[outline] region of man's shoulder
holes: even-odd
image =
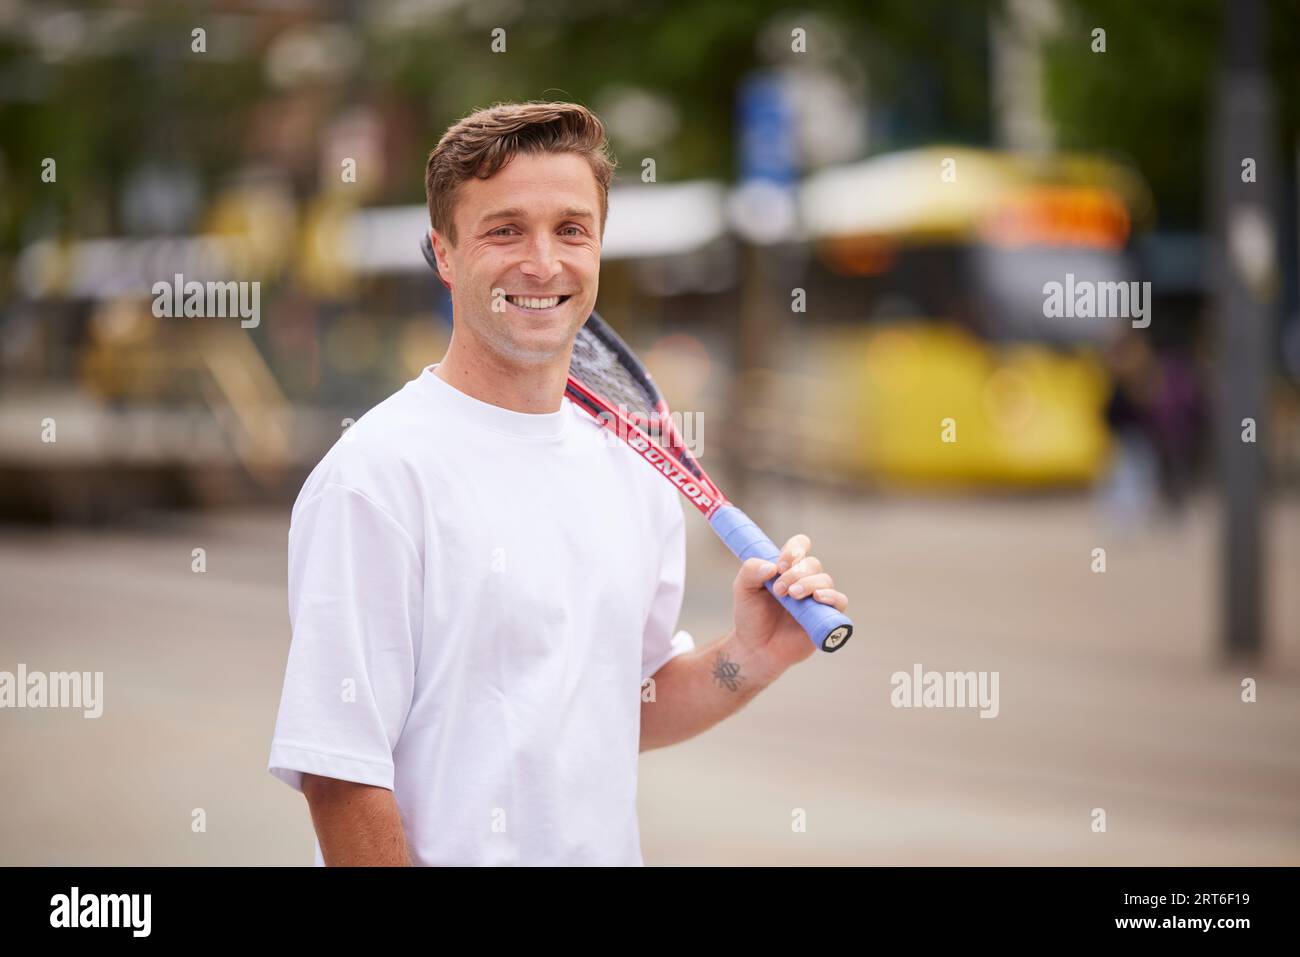
[[[342,486],[355,492],[400,518],[409,512],[409,503],[420,498],[420,484],[429,479],[430,462],[436,463],[440,457],[423,454],[432,446],[436,446],[445,429],[436,410],[421,402],[412,382],[380,402],[347,427],[323,456],[303,484],[294,507],[294,514],[332,485]]]

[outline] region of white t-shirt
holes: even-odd
[[[636,796],[642,683],[671,658],[695,648],[690,634],[675,631],[684,585],[684,518],[677,491],[620,441],[565,398],[558,412],[528,415],[477,401],[434,375],[431,366],[352,425],[312,471],[294,504],[289,535],[288,589],[292,639],[269,765],[270,773],[301,791],[302,771],[393,789],[414,865],[641,865]]]

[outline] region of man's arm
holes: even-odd
[[[393,792],[385,788],[304,773],[302,784],[326,866],[411,866],[400,815]]]
[[[800,598],[810,594],[813,599],[843,611],[847,606],[847,598],[834,588],[834,582],[816,557],[808,554],[811,543],[802,533],[786,542],[776,565],[754,558],[743,563],[733,585],[734,626],[726,636],[706,648],[670,659],[653,677],[653,702],[642,697],[640,751],[676,744],[702,732],[736,711],[782,674],[788,667],[813,655],[814,648],[803,629],[765,589],[763,584],[779,572],[774,591]]]
[[[646,751],[679,743],[708,729],[738,710],[780,675],[770,671],[767,665],[738,646],[733,631],[707,647],[673,658],[653,675],[654,701],[641,700],[640,751]]]

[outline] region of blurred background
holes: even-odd
[[[839,654],[814,656],[714,731],[642,758],[640,803],[647,864],[1297,864],[1300,860],[1300,39],[1295,0],[1137,4],[1116,0],[542,3],[447,0],[81,3],[0,1],[0,670],[104,672],[104,716],[28,709],[0,711],[0,864],[311,864],[312,838],[305,802],[265,771],[290,635],[285,596],[288,511],[308,471],[354,420],[442,355],[450,330],[449,300],[420,257],[424,160],[448,124],[500,100],[579,100],[603,116],[620,168],[611,196],[598,307],[650,365],[713,477],[778,539],[803,530],[852,602],[857,637]],[[734,560],[691,511],[685,627],[702,646],[728,629]],[[915,668],[999,673],[1000,715],[891,707],[891,674]],[[154,317],[151,287],[180,273],[188,280],[260,281],[261,319]],[[1069,281],[1146,283],[1145,319],[1048,316],[1044,285]]]

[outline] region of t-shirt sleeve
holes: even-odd
[[[422,560],[410,536],[387,511],[355,489],[328,482],[295,514],[289,534],[289,608],[292,638],[269,764],[270,773],[300,791],[304,772],[393,789],[393,753],[411,705],[422,614]]]
[[[666,518],[663,524],[665,531],[661,554],[659,583],[652,603],[643,639],[642,672],[641,679],[643,683],[675,656],[695,650],[694,640],[688,632],[676,630],[684,593],[685,579],[685,522],[680,499],[675,490],[667,489],[670,496]]]

